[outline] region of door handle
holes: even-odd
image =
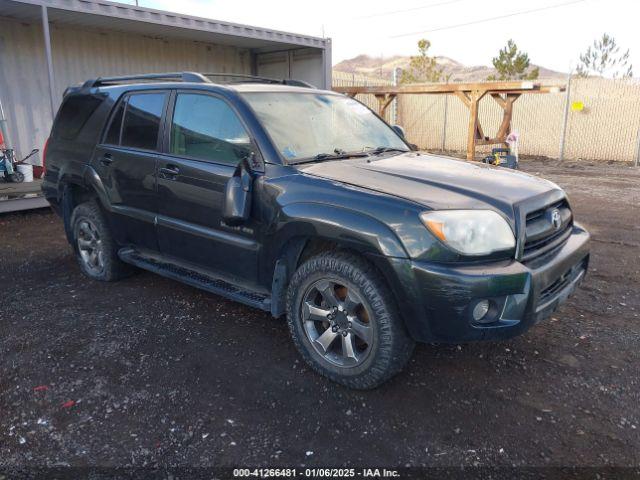
[[[165,178],[170,179],[174,179],[178,175],[180,170],[177,166],[169,164],[165,167],[160,168],[160,172],[164,179]]]
[[[113,158],[111,154],[106,152],[100,160],[100,163],[104,166],[108,166],[113,162]]]

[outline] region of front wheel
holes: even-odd
[[[296,271],[289,285],[287,299],[287,317],[294,343],[305,360],[313,369],[332,380],[352,388],[367,389],[376,387],[397,373],[405,366],[413,350],[414,342],[408,335],[387,287],[378,272],[364,259],[351,253],[335,251],[323,253],[308,260]]]

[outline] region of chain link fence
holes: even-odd
[[[573,77],[567,92],[543,94],[524,94],[515,102],[511,130],[519,133],[519,151],[521,155],[579,160],[637,162],[640,157],[640,82],[636,80],[585,79]],[[409,141],[426,150],[446,152],[457,155],[466,152],[469,111],[455,95],[400,95],[396,101],[395,109],[390,107],[387,121],[393,120],[404,127]],[[489,95],[480,101],[479,118],[486,136],[494,137],[502,119],[502,110]],[[373,79],[356,75],[334,72],[334,85],[392,85],[391,80]],[[371,95],[357,95],[358,99],[377,111],[377,100]],[[478,146],[477,153],[490,152],[492,146]],[[565,125],[565,107],[568,109]]]
[[[393,86],[392,80],[387,80],[380,78],[371,77],[343,72],[334,71],[332,75],[332,83],[334,87],[341,86]],[[379,109],[378,101],[373,94],[358,94],[356,98],[377,113]],[[390,123],[394,123],[394,119],[396,115],[396,110],[397,106],[395,101],[387,110],[385,116],[385,120]]]

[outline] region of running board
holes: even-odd
[[[244,287],[237,286],[219,278],[200,272],[196,271],[170,261],[146,255],[131,248],[121,248],[118,253],[119,258],[124,262],[195,287],[227,298],[249,306],[267,311],[271,311],[271,297],[263,293],[249,290]]]

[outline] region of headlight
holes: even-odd
[[[421,220],[435,236],[453,249],[465,255],[485,255],[498,251],[511,249],[515,247],[515,237],[510,227],[504,218],[496,212],[488,210],[445,210],[425,212],[420,215]]]

